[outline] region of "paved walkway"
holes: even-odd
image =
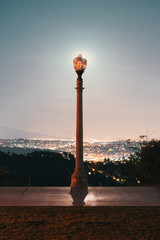
[[[88,187],[89,192],[85,199],[85,206],[160,206],[160,186],[156,187]],[[73,199],[69,193],[71,188],[67,187],[32,187],[28,188],[22,187],[0,187],[0,206],[72,206]]]

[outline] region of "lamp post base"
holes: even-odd
[[[83,168],[79,168],[81,169],[75,169],[75,170],[71,177],[71,185],[69,186],[74,187],[84,187],[88,185],[87,182],[87,177],[85,173]]]
[[[88,193],[88,187],[86,186],[82,187],[71,187],[70,191],[71,197],[72,195],[73,203],[72,201],[73,206],[81,206],[85,205],[85,204],[84,200]]]
[[[83,206],[85,204],[84,201],[84,200],[88,193],[88,190],[87,177],[85,173],[83,168],[81,169],[76,169],[71,178],[71,183],[70,188],[71,186],[70,193],[73,199],[73,205],[76,206]]]

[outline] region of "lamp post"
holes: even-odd
[[[88,192],[87,181],[87,177],[84,170],[83,161],[83,107],[82,103],[83,97],[82,99],[83,87],[83,82],[82,75],[87,65],[87,60],[82,57],[82,55],[78,55],[73,61],[73,65],[76,72],[78,76],[77,81],[76,92],[77,90],[77,97],[76,118],[76,157],[75,170],[71,178],[71,190],[70,192],[74,200],[73,204],[73,206],[76,201],[80,203],[81,201],[83,206],[84,202],[83,201]],[[75,195],[76,197],[73,196]]]

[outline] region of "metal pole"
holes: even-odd
[[[75,171],[72,176],[71,183],[71,187],[82,187],[87,186],[87,177],[84,170],[83,161],[83,104],[82,106],[83,101],[82,97],[83,89],[83,81],[81,77],[84,71],[80,70],[78,71],[77,72],[78,77],[77,80],[77,85],[76,89],[77,93],[77,97],[76,122],[76,158]]]

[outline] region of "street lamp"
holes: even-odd
[[[82,55],[78,55],[73,61],[73,65],[76,72],[78,76],[77,81],[76,92],[77,90],[77,98],[76,119],[76,157],[75,170],[71,178],[71,189],[70,194],[72,195],[74,202],[73,200],[73,205],[84,205],[84,199],[88,192],[87,176],[86,175],[84,170],[83,161],[83,108],[82,101],[83,83],[82,75],[87,65],[87,60],[82,57]]]

